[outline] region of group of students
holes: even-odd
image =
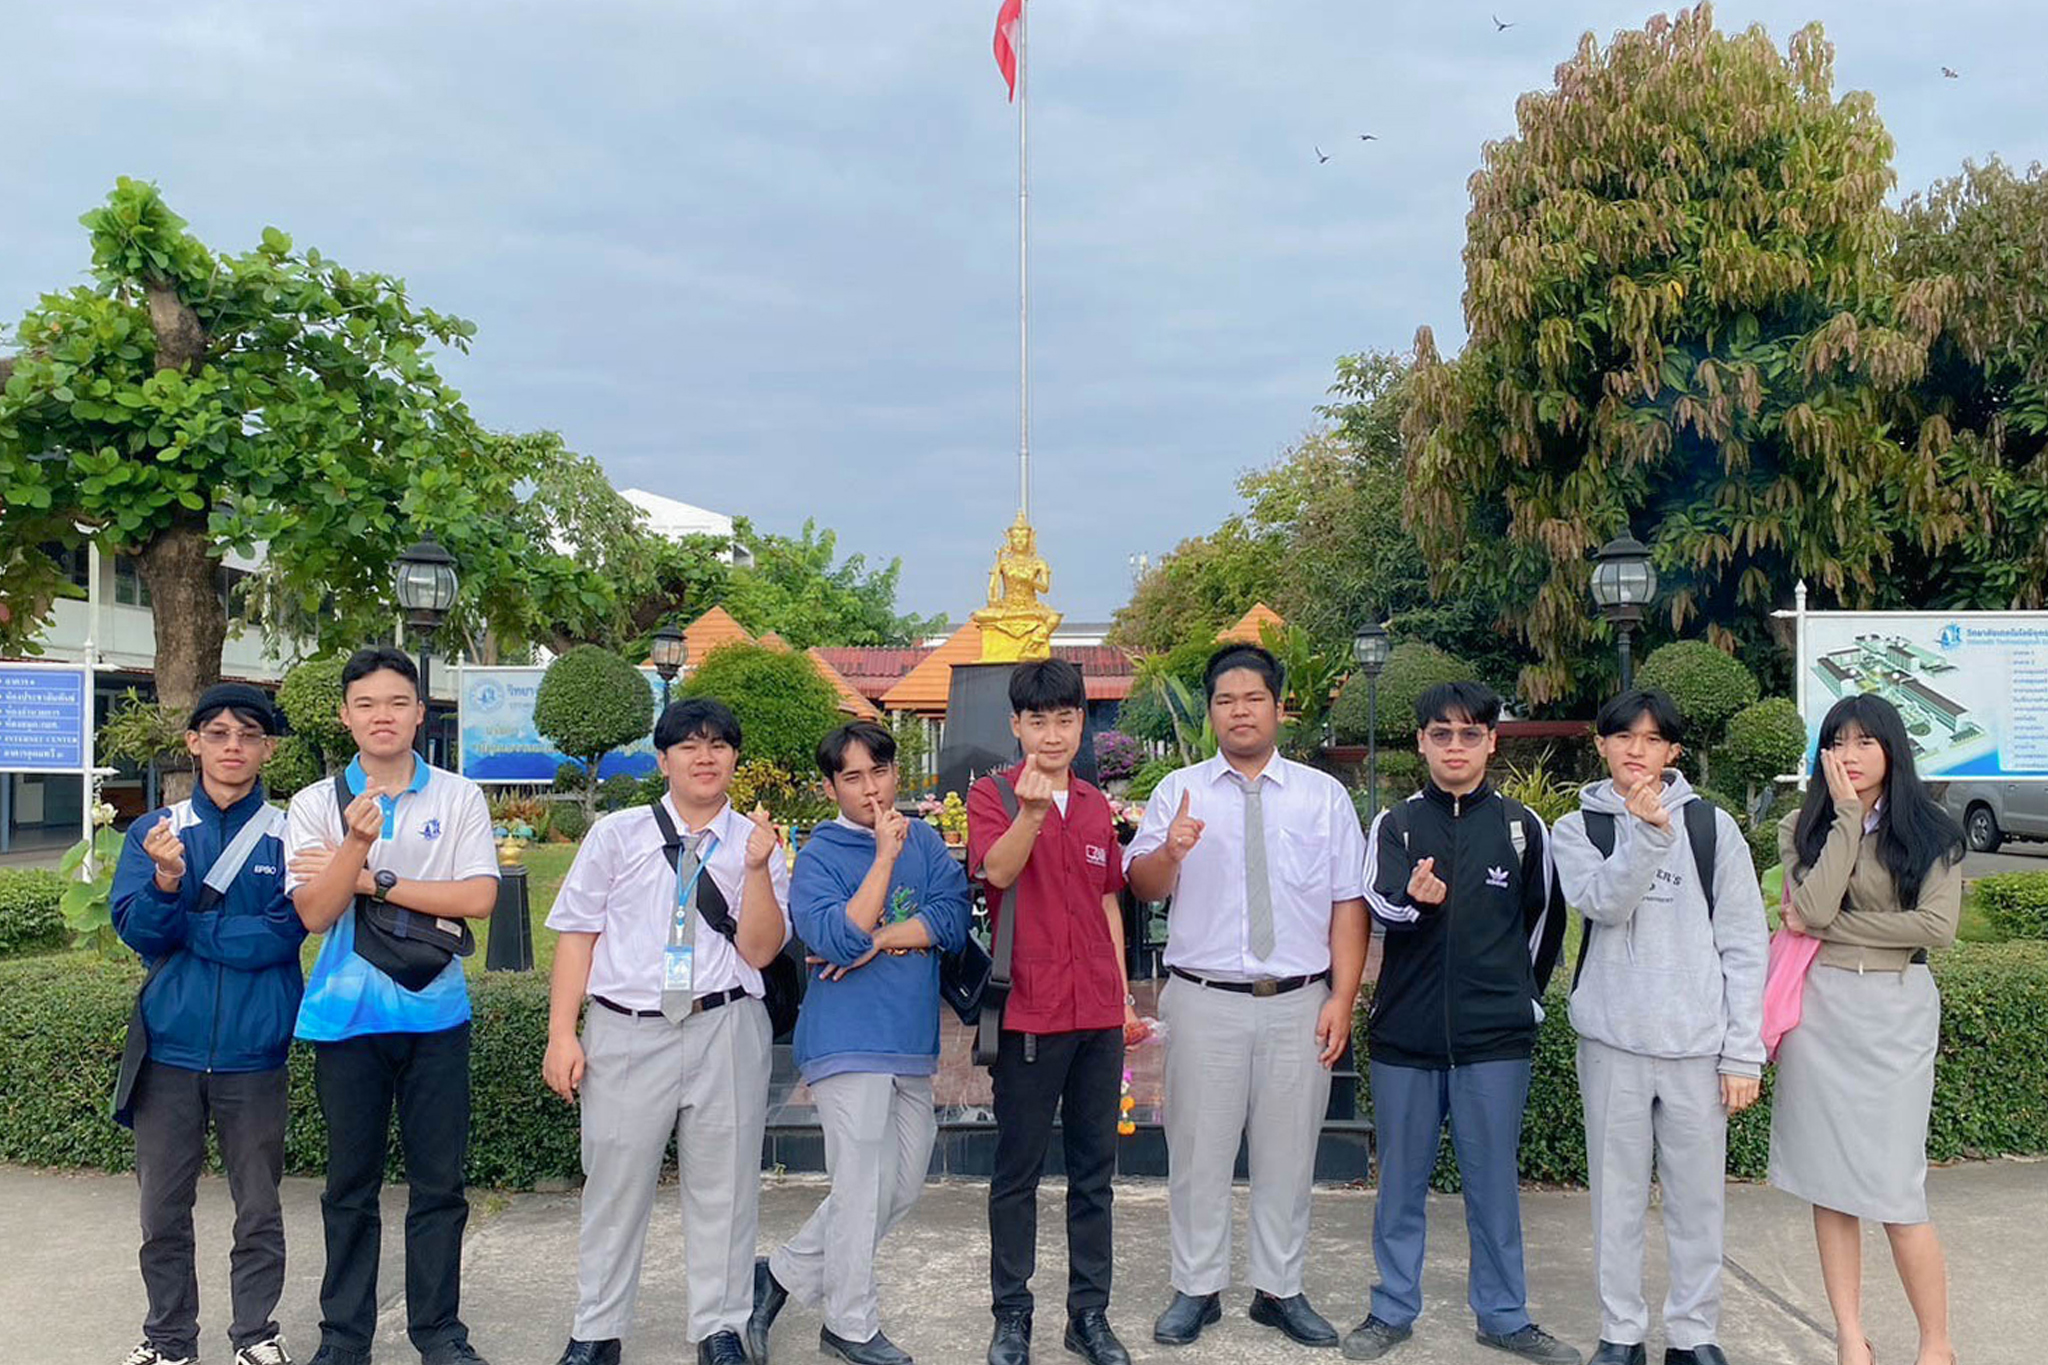
[[[1231,1269],[1230,1185],[1241,1140],[1250,1166],[1249,1318],[1303,1344],[1376,1360],[1406,1343],[1420,1314],[1427,1187],[1447,1124],[1460,1170],[1470,1244],[1468,1296],[1480,1343],[1540,1363],[1583,1359],[1530,1319],[1523,1262],[1516,1158],[1543,998],[1574,905],[1586,920],[1570,997],[1590,1163],[1600,1365],[1642,1363],[1650,1325],[1641,1272],[1652,1165],[1662,1186],[1671,1285],[1664,1309],[1666,1361],[1717,1365],[1727,1117],[1757,1100],[1762,1070],[1767,917],[1741,829],[1679,775],[1684,720],[1663,694],[1633,690],[1601,708],[1596,744],[1609,772],[1553,830],[1487,780],[1502,703],[1476,682],[1430,688],[1415,705],[1424,787],[1362,828],[1342,784],[1277,752],[1284,678],[1268,651],[1231,644],[1210,658],[1203,682],[1219,753],[1162,780],[1127,848],[1103,793],[1071,772],[1085,734],[1086,688],[1062,660],[1019,665],[1009,687],[1022,761],[973,784],[964,870],[933,829],[898,812],[894,739],[872,722],[842,725],[818,745],[818,769],[838,811],[791,861],[765,811],[742,816],[727,798],[744,737],[730,709],[707,698],[667,706],[653,735],[666,795],[592,827],[547,917],[558,933],[543,1080],[578,1106],[584,1171],[576,1307],[561,1365],[616,1365],[632,1326],[644,1245],[668,1139],[677,1140],[688,1321],[701,1365],[768,1365],[776,1320],[791,1297],[821,1312],[820,1350],[857,1365],[909,1362],[880,1326],[874,1251],[921,1193],[934,1141],[942,957],[968,942],[973,882],[1015,945],[993,1076],[996,1148],[988,1202],[992,1365],[1031,1359],[1038,1181],[1057,1120],[1068,1180],[1065,1348],[1093,1365],[1128,1365],[1111,1322],[1112,1178],[1125,1049],[1163,1022],[1171,1299],[1152,1326],[1157,1343],[1187,1345],[1220,1318]],[[197,1354],[191,1204],[209,1121],[218,1131],[237,1210],[233,1284],[236,1365],[286,1365],[274,1319],[284,1254],[278,1204],[289,1036],[311,1040],[330,1138],[321,1339],[313,1365],[364,1365],[374,1321],[378,1187],[395,1103],[411,1188],[406,1257],[409,1335],[428,1365],[476,1361],[458,1312],[469,1010],[459,960],[410,991],[353,944],[357,918],[391,904],[446,925],[490,913],[496,874],[484,801],[474,785],[411,757],[418,679],[402,653],[372,649],[346,665],[342,714],[362,753],[340,781],[301,791],[278,831],[256,776],[276,725],[260,692],[219,687],[200,701],[187,736],[202,774],[192,800],[136,822],[116,877],[115,922],[152,967],[138,1009],[149,1045],[133,1098],[150,1318],[130,1365],[182,1365]],[[1786,929],[1821,941],[1797,1024],[1778,1049],[1770,1179],[1811,1204],[1843,1365],[1869,1365],[1860,1319],[1860,1219],[1884,1223],[1920,1327],[1921,1365],[1951,1360],[1942,1254],[1926,1214],[1924,1146],[1939,1009],[1925,953],[1954,939],[1961,835],[1918,785],[1904,724],[1882,698],[1851,697],[1822,725],[1819,781],[1782,828]],[[1342,1337],[1303,1294],[1315,1155],[1333,1067],[1346,1051],[1374,927],[1384,941],[1367,1027],[1379,1171],[1370,1313]],[[774,1008],[788,1012],[791,936],[807,955],[792,1050],[823,1129],[830,1190],[795,1236],[759,1257],[757,1216]],[[1170,903],[1158,1023],[1140,1018],[1125,983],[1121,892]],[[296,957],[306,931],[327,933],[302,1002]]]

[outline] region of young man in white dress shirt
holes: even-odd
[[[1154,1339],[1169,1345],[1188,1344],[1221,1315],[1220,1293],[1230,1282],[1230,1186],[1240,1135],[1246,1138],[1251,1182],[1250,1317],[1306,1346],[1335,1347],[1339,1336],[1302,1293],[1314,1159],[1330,1088],[1330,1069],[1345,1051],[1366,954],[1367,928],[1362,892],[1364,839],[1350,796],[1336,779],[1277,754],[1283,688],[1280,665],[1266,649],[1230,644],[1213,654],[1204,673],[1209,715],[1220,749],[1214,758],[1170,774],[1156,787],[1125,860],[1130,884],[1141,900],[1172,898],[1161,1014],[1170,1027],[1165,1080],[1173,1300],[1155,1323]]]
[[[654,743],[668,790],[662,802],[612,814],[591,828],[545,921],[558,932],[543,1079],[563,1099],[581,1101],[583,1189],[576,1314],[560,1365],[617,1365],[632,1319],[648,1223],[669,1136],[678,1142],[690,1336],[702,1365],[745,1365],[740,1335],[751,1315],[761,1153],[770,1071],[771,1034],[762,972],[788,940],[788,869],[779,834],[762,810],[742,817],[726,797],[741,749],[742,729],[725,704],[700,697],[670,704],[655,724]],[[586,997],[590,1004],[579,1041],[576,1025]],[[680,841],[672,846],[664,819]]]

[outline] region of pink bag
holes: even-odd
[[[1762,1014],[1762,1040],[1770,1057],[1774,1059],[1781,1039],[1800,1022],[1805,977],[1822,943],[1819,939],[1780,927],[1770,941]]]

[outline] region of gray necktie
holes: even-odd
[[[1249,926],[1249,945],[1253,955],[1260,960],[1271,958],[1275,944],[1275,939],[1262,802],[1262,782],[1255,781],[1244,786],[1244,836],[1246,881],[1246,904]]]
[[[682,913],[670,916],[668,946],[694,948],[698,920],[697,897],[699,852],[707,835],[685,833],[682,837],[678,861],[679,880],[686,887],[680,902]],[[671,1022],[680,1023],[692,1013],[695,991],[669,990],[665,988],[661,1000],[661,1011]],[[693,982],[698,965],[693,962]]]

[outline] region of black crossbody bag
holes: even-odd
[[[964,1023],[976,1029],[972,1060],[976,1066],[993,1066],[998,1056],[1003,1012],[1011,990],[1015,927],[1018,908],[1014,893],[997,923],[992,957],[969,935],[962,953],[941,957],[940,992]],[[1020,809],[1016,791],[1005,775],[999,772],[991,775],[1006,815],[1014,823]]]
[[[764,989],[764,1003],[770,1022],[773,1042],[787,1042],[793,1033],[807,983],[802,961],[807,950],[793,932],[787,944],[761,971]],[[714,878],[702,877],[697,884],[697,911],[705,923],[730,942],[734,941],[738,924]],[[663,839],[664,858],[673,872],[680,861],[682,837],[661,799],[649,804]]]
[[[453,957],[469,957],[475,950],[475,938],[466,920],[435,917],[360,894],[355,897],[354,952],[405,990],[417,992],[432,984]],[[344,813],[354,798],[344,774],[336,774],[334,785],[339,809]]]

